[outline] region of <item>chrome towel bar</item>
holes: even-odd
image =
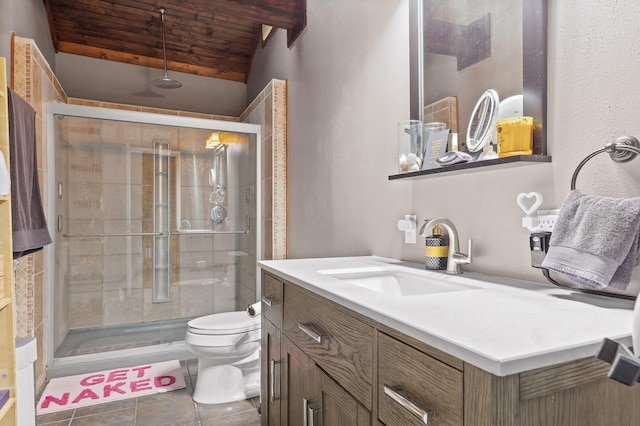
[[[610,155],[611,159],[616,162],[622,163],[630,161],[636,158],[636,156],[640,154],[640,143],[637,138],[630,136],[621,136],[613,142],[608,143],[602,148],[590,154],[579,163],[574,172],[571,181],[571,190],[576,190],[576,180],[579,172],[586,163],[592,158],[601,153],[606,152]]]

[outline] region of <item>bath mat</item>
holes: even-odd
[[[47,385],[37,405],[37,414],[39,415],[51,413],[147,395],[186,388],[182,369],[178,360],[159,363],[147,364],[129,368],[123,368],[51,379]]]

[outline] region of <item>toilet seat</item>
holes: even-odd
[[[259,317],[249,317],[245,311],[236,311],[234,312],[229,312],[214,314],[196,318],[188,322],[188,332],[193,334],[208,335],[222,335],[239,334],[261,329],[261,322]]]

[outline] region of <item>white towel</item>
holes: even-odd
[[[580,286],[595,289],[601,289],[608,286],[622,290],[628,286],[633,269],[640,261],[640,198],[618,199],[596,196],[587,196],[574,189],[568,196],[562,206],[551,237],[549,251],[542,263],[542,267],[562,273]]]
[[[10,177],[4,156],[0,150],[0,195],[8,195],[11,188],[11,184]]]

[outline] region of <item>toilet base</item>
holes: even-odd
[[[210,366],[202,365],[203,361],[199,359],[198,375],[193,394],[193,400],[198,403],[207,404],[219,404],[232,402],[252,398],[258,396],[260,392],[260,381],[259,362],[253,368],[244,364],[242,369],[232,365],[222,365]]]

